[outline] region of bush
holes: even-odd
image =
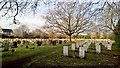
[[[115,35],[115,41],[118,43],[120,43],[120,35]]]
[[[117,42],[113,43],[113,45],[118,46],[120,47],[120,42]]]

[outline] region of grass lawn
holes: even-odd
[[[120,64],[120,48],[119,48],[116,46],[114,44],[111,51],[106,50],[106,49],[103,45],[102,48],[102,52],[101,54],[97,54],[95,51],[95,47],[93,43],[89,48],[87,54],[86,52],[86,57],[84,59],[80,59],[78,56],[78,50],[77,48],[75,52],[71,51],[71,48],[69,43],[66,44],[61,44],[63,45],[59,44],[54,46],[53,45],[49,45],[35,46],[35,49],[28,48],[27,50],[24,46],[21,47],[20,45],[18,48],[14,48],[17,50],[15,51],[17,52],[13,53],[10,51],[6,52],[2,52],[2,58],[3,64],[3,68],[11,68],[9,67],[15,68],[13,67],[22,68],[35,68],[46,67],[48,68],[53,66],[60,67],[81,67],[85,68],[92,67],[90,68],[97,67],[95,68],[101,67],[99,68],[105,67],[105,68],[107,67],[118,68],[118,67]],[[67,57],[62,56],[62,48],[64,45],[68,45],[69,47],[69,56]],[[29,46],[29,47],[33,47],[31,46],[33,45]]]

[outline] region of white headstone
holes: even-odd
[[[100,45],[96,45],[96,51],[97,53],[101,53],[101,46]]]
[[[112,40],[108,45],[107,48],[108,50],[112,50],[112,46],[113,42]]]
[[[82,42],[81,43],[80,41],[79,46],[82,46]]]
[[[81,46],[86,43],[84,42],[86,41],[81,41],[79,45]]]
[[[75,51],[75,44],[72,44],[71,47],[72,51]]]
[[[79,56],[80,58],[84,58],[85,56],[85,51],[83,47],[79,47]]]
[[[100,44],[97,40],[95,43],[95,45],[99,45]]]
[[[88,47],[85,43],[83,46],[85,51],[87,52]]]
[[[107,43],[107,50],[111,50],[112,45],[111,41],[108,45]]]
[[[90,41],[93,43],[95,43],[95,41],[93,40]]]
[[[111,46],[109,46],[111,45],[107,46],[107,50],[111,50]]]
[[[68,46],[63,46],[63,56],[68,56]]]
[[[79,48],[79,43],[76,43],[76,48]]]

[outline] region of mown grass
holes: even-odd
[[[54,54],[49,54],[51,55],[47,56],[44,58],[39,59],[27,67],[33,68],[42,66],[44,67],[55,66],[64,67],[68,66],[79,67],[88,67],[86,68],[91,67],[118,67],[119,61],[119,56],[120,52],[117,50],[120,49],[115,47],[117,46],[113,46],[113,50],[110,51],[106,50],[106,49],[103,45],[102,48],[102,53],[100,54],[96,53],[94,44],[92,44],[88,50],[87,54],[86,52],[86,57],[84,59],[80,59],[78,56],[78,51],[72,52],[74,51],[69,50],[69,56],[67,57],[62,56],[62,48],[59,48],[59,50],[56,50]],[[69,48],[70,50],[70,47]]]
[[[29,46],[29,48],[25,48],[25,46],[18,46],[18,48],[13,48],[17,51],[15,52],[11,52],[12,48],[8,49],[10,50],[6,52],[2,52],[2,62],[6,62],[16,60],[27,56],[34,55],[38,53],[43,52],[48,49],[53,48],[55,47],[53,46],[46,46],[48,45],[44,46],[38,46],[34,45],[35,49],[32,49],[33,46]]]
[[[24,67],[32,68],[49,67],[53,66],[62,67],[72,66],[75,67],[84,67],[82,68],[87,67],[87,68],[90,67],[98,67],[96,68],[101,67],[99,68],[104,67],[112,67],[117,68],[119,64],[120,52],[120,48],[114,45],[113,44],[112,49],[113,50],[109,51],[102,45],[102,52],[100,54],[96,53],[94,44],[91,44],[91,45],[88,50],[88,52],[86,52],[86,57],[84,59],[80,59],[78,56],[78,49],[75,50],[77,51],[71,51],[71,48],[70,43],[66,43],[68,44],[58,44],[54,46],[52,45],[48,45],[36,46],[35,44],[35,49],[29,49],[31,48],[26,49],[23,45],[22,48],[20,45],[17,49],[16,47],[16,51],[17,52],[13,53],[10,51],[6,52],[2,52],[3,62],[4,63],[11,62],[11,61],[20,59],[24,57],[28,58],[29,59],[28,63],[27,61],[21,66]],[[69,56],[67,57],[63,56],[62,53],[62,47],[65,46],[69,46]],[[30,47],[32,47],[31,45]]]

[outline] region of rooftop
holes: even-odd
[[[3,32],[13,32],[13,30],[11,29],[2,29]]]

